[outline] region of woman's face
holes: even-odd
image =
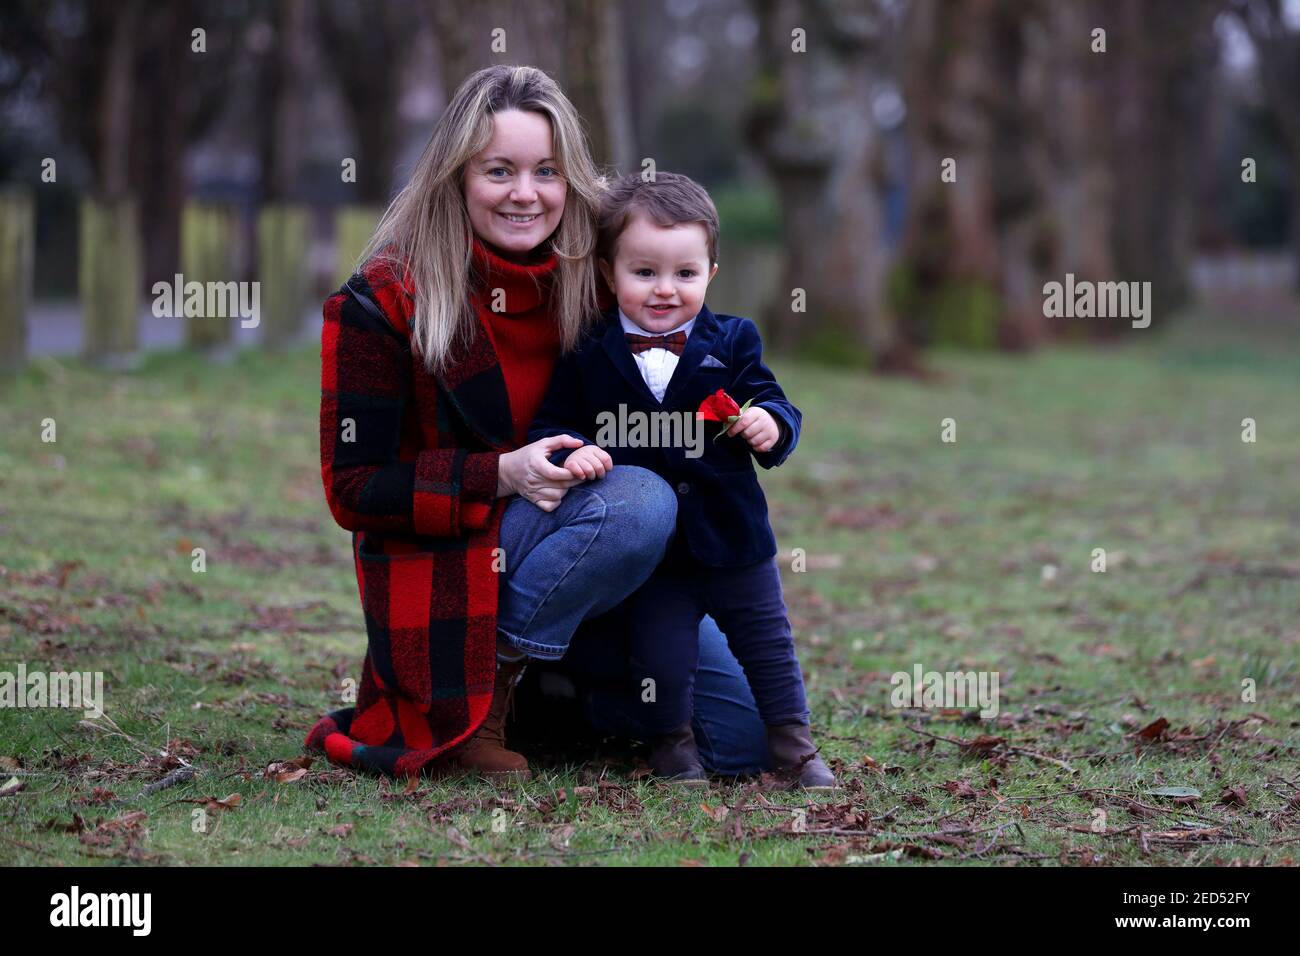
[[[567,187],[554,157],[551,125],[547,116],[533,112],[510,110],[495,115],[493,136],[485,149],[470,160],[465,170],[464,193],[472,228],[479,238],[506,252],[525,253],[537,247],[556,230],[564,210]]]

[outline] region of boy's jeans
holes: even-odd
[[[699,622],[708,613],[721,627],[751,686],[760,716],[766,725],[809,723],[810,717],[801,670],[795,652],[775,558],[736,568],[705,567],[687,558],[670,557],[618,611],[625,617],[632,665],[638,684],[651,680],[655,691],[653,703],[641,697],[650,727],[663,734],[684,723],[691,713]]]
[[[603,616],[643,585],[666,554],[676,523],[676,501],[673,491],[661,477],[639,466],[619,465],[603,478],[571,486],[557,509],[547,513],[521,497],[510,501],[503,516],[499,543],[504,561],[498,612],[498,635],[531,657],[556,663],[555,669],[570,676],[578,690],[588,721],[605,733],[646,740],[654,732],[636,696],[626,693],[635,677],[622,634],[597,627],[586,629],[577,654],[562,661],[582,621]],[[694,722],[702,759],[712,772],[727,774],[755,772],[766,762],[765,732],[743,673],[713,622],[706,619],[699,629],[699,661],[694,690]]]

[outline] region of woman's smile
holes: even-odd
[[[525,254],[543,243],[559,226],[566,204],[567,187],[554,154],[553,136],[549,118],[539,113],[512,109],[493,114],[493,136],[487,146],[466,165],[463,182],[465,204],[473,231],[482,239],[509,253]]]

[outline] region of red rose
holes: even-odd
[[[737,403],[722,389],[718,389],[715,393],[706,398],[701,404],[697,413],[706,421],[713,421],[722,422],[739,414],[741,410]]]
[[[702,402],[697,413],[704,421],[714,421],[722,423],[723,427],[714,438],[715,442],[734,424],[751,404],[752,398],[747,400],[743,405],[738,405],[723,389],[719,389]]]

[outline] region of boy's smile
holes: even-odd
[[[629,219],[616,244],[613,264],[601,261],[598,266],[616,295],[619,306],[630,320],[650,333],[661,334],[672,331],[695,317],[703,304],[707,287],[717,270],[717,264],[709,265],[706,227],[699,223],[686,223],[665,227],[657,224],[638,210]]]

